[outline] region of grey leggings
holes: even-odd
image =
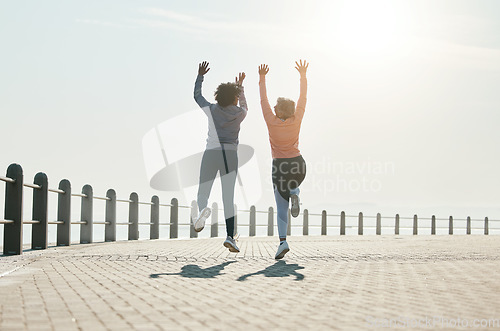
[[[232,237],[234,233],[234,195],[235,183],[237,175],[238,165],[238,156],[236,150],[224,148],[222,144],[220,149],[208,149],[204,152],[201,164],[200,173],[200,177],[197,201],[200,211],[207,206],[210,194],[213,184],[218,172],[220,172],[224,210],[224,214],[226,221],[226,226],[227,234]]]
[[[286,238],[289,219],[288,218],[288,212],[290,196],[293,194],[299,194],[299,187],[305,178],[306,174],[306,163],[302,156],[298,156],[293,158],[283,158],[273,159],[272,175],[275,198],[277,206],[277,221],[279,237],[283,239]]]

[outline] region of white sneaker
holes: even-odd
[[[226,248],[228,248],[230,252],[234,252],[236,253],[240,252],[240,250],[237,246],[234,239],[229,236],[227,236],[227,237],[223,244]]]
[[[276,254],[275,257],[275,259],[282,259],[289,250],[290,250],[287,242],[285,241],[281,241]]]
[[[297,217],[299,215],[300,211],[300,203],[299,196],[295,194],[294,194],[292,195],[291,196],[291,203],[292,205],[291,210],[291,214],[293,217]]]
[[[211,210],[209,207],[205,207],[200,213],[194,223],[194,230],[197,232],[199,232],[203,230],[206,221],[211,214]]]
[[[191,220],[194,222],[198,217],[199,216],[198,207],[194,208],[191,208]]]

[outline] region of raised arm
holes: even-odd
[[[259,75],[260,77],[259,82],[259,86],[261,102],[261,106],[264,118],[267,121],[273,117],[274,115],[268,100],[266,86],[265,77],[268,72],[269,72],[269,68],[267,65],[261,64],[259,67]]]
[[[209,63],[205,61],[199,64],[198,72],[198,75],[196,79],[194,90],[194,98],[197,103],[201,108],[208,107],[211,105],[202,95],[202,83],[204,79],[204,75],[211,69],[209,68],[208,67]]]
[[[236,84],[238,84],[240,87],[239,102],[240,107],[246,111],[248,111],[247,103],[246,100],[244,92],[243,81],[244,80],[246,76],[244,72],[240,73],[239,72],[239,76],[235,78]]]
[[[295,116],[301,117],[304,115],[307,99],[307,81],[306,74],[309,63],[308,63],[304,60],[305,61],[300,60],[299,63],[295,62],[296,63],[296,67],[295,67],[300,74],[300,93],[298,101],[297,100],[296,112]]]

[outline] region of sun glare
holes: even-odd
[[[379,53],[384,53],[394,47],[399,42],[404,31],[405,23],[405,18],[401,10],[392,3],[375,1],[346,1],[339,7],[335,8],[336,14],[336,19],[325,19],[322,29],[334,39],[337,43],[336,47],[342,47],[343,50],[350,53],[359,52],[374,54]]]

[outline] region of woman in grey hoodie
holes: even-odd
[[[194,99],[208,117],[208,135],[206,147],[202,160],[200,171],[200,177],[197,201],[199,208],[199,212],[194,223],[194,227],[197,232],[203,230],[205,223],[212,211],[207,206],[212,186],[218,172],[220,172],[227,237],[223,244],[232,252],[240,252],[234,240],[234,190],[238,167],[238,158],[237,153],[240,124],[247,115],[247,105],[242,84],[246,74],[240,72],[234,83],[224,83],[219,85],[214,95],[217,103],[213,104],[209,102],[203,97],[201,92],[204,76],[210,69],[206,61],[199,64],[198,73],[194,90]]]

